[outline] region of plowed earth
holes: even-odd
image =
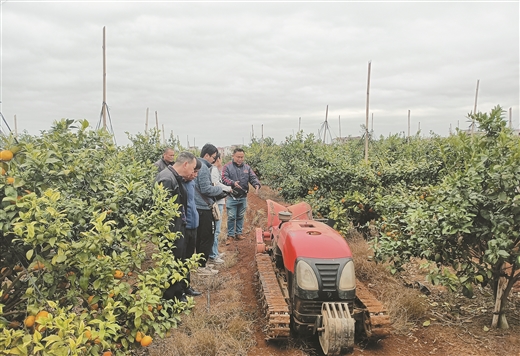
[[[392,333],[389,337],[372,344],[356,344],[350,355],[374,355],[397,356],[433,355],[440,356],[450,355],[497,356],[520,356],[520,294],[517,290],[512,297],[513,310],[508,315],[510,329],[505,331],[488,329],[492,315],[488,300],[484,306],[483,301],[466,299],[460,302],[459,308],[469,310],[466,315],[474,316],[466,318],[464,322],[450,322],[450,316],[433,312],[430,316]],[[243,307],[251,313],[258,315],[254,333],[251,337],[255,339],[255,345],[247,351],[249,356],[281,355],[282,356],[323,355],[317,338],[303,339],[295,337],[286,342],[266,342],[262,331],[263,321],[257,301],[254,273],[255,269],[254,255],[255,251],[255,240],[254,235],[256,227],[265,227],[267,206],[265,199],[273,199],[273,192],[263,187],[259,195],[248,194],[248,207],[244,231],[247,238],[242,241],[236,241],[222,249],[237,253],[238,262],[233,267],[220,269],[220,273],[233,275],[233,279],[240,279],[243,287],[241,291]],[[422,325],[427,319],[431,323],[427,326]],[[204,307],[202,302],[196,309]],[[421,283],[425,279],[420,275]],[[157,338],[156,343],[163,342]],[[443,304],[440,299],[437,304]],[[219,301],[214,299],[215,304]]]

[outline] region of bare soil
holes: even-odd
[[[403,355],[407,356],[426,355],[520,356],[520,292],[516,291],[511,298],[511,309],[508,315],[510,330],[488,330],[492,316],[492,301],[488,291],[483,291],[474,299],[460,298],[456,295],[448,294],[441,288],[430,287],[432,293],[428,296],[420,296],[429,306],[427,315],[421,319],[399,325],[389,337],[372,344],[356,344],[351,355],[379,355],[392,356]],[[254,316],[254,322],[251,332],[251,346],[247,348],[246,355],[253,356],[282,355],[280,356],[323,355],[316,337],[306,340],[297,338],[291,339],[287,342],[266,342],[262,330],[264,323],[258,307],[254,275],[255,271],[254,255],[255,251],[255,240],[254,235],[256,227],[265,227],[267,206],[265,199],[277,200],[275,194],[266,187],[261,190],[259,195],[249,194],[244,234],[247,238],[241,241],[235,241],[229,246],[221,245],[221,249],[235,259],[233,265],[220,267],[220,277],[238,281],[233,287],[239,289],[241,306],[247,313]],[[176,342],[167,338],[162,340],[157,338],[154,342],[154,348],[149,350],[149,355],[176,355],[176,351],[169,353],[160,343]],[[211,294],[211,304],[225,303],[228,295],[224,292]],[[209,300],[203,297],[197,297],[194,313],[208,307]],[[410,271],[406,278],[419,280],[424,284],[424,276],[418,271]],[[374,294],[378,295],[377,280],[369,285],[374,289]],[[197,289],[197,278],[193,284]],[[152,350],[164,350],[159,353]],[[246,354],[241,351],[234,354]],[[407,289],[403,283],[402,288]]]

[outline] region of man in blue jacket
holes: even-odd
[[[203,259],[201,262],[201,266],[197,272],[201,275],[212,275],[218,273],[218,270],[212,269],[207,265],[207,261],[211,253],[214,241],[213,222],[213,217],[211,209],[212,204],[215,202],[215,198],[223,193],[222,187],[218,186],[213,186],[209,169],[215,161],[219,150],[213,145],[208,143],[202,147],[199,160],[201,163],[201,168],[195,181],[195,201],[199,215],[199,225],[197,229],[196,252],[202,254]]]
[[[244,219],[247,206],[247,194],[249,190],[249,183],[255,188],[255,192],[257,195],[261,185],[256,175],[250,167],[250,166],[244,163],[245,154],[243,148],[235,148],[233,152],[232,161],[224,165],[222,172],[222,179],[223,183],[233,188],[232,192],[226,199],[226,206],[228,219],[227,224],[228,231],[226,245],[229,245],[232,239],[238,240],[242,240],[246,237],[242,236]]]

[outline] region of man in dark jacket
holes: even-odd
[[[227,224],[228,231],[226,245],[229,245],[232,239],[241,240],[245,238],[242,234],[244,218],[247,206],[247,194],[249,190],[249,183],[255,188],[256,195],[261,185],[256,175],[248,165],[244,163],[245,154],[243,148],[235,148],[233,152],[232,161],[224,165],[222,172],[222,180],[224,184],[233,187],[231,194],[226,199],[226,206],[228,219]]]
[[[186,152],[181,152],[178,157],[173,166],[168,166],[157,175],[156,182],[162,185],[169,193],[171,197],[177,195],[177,201],[180,206],[179,208],[180,216],[174,219],[170,224],[170,232],[180,232],[181,234],[174,243],[173,254],[175,259],[183,262],[186,258],[186,241],[185,236],[187,200],[187,193],[182,183],[190,178],[194,173],[196,165],[196,158],[192,153]],[[166,299],[172,299],[176,298],[180,301],[185,302],[187,301],[184,291],[186,284],[185,280],[173,284],[165,291],[163,297]]]
[[[168,166],[171,166],[174,162],[174,155],[175,153],[173,149],[168,147],[164,151],[161,159],[160,159],[156,162],[154,164],[158,169],[158,174]]]

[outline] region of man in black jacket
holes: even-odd
[[[187,197],[187,193],[182,183],[194,174],[196,165],[196,158],[192,153],[186,152],[181,152],[178,157],[173,166],[168,166],[159,173],[156,178],[156,182],[162,185],[169,193],[172,197],[177,195],[177,201],[180,205],[179,210],[180,216],[174,219],[170,224],[170,232],[181,232],[180,236],[174,243],[173,254],[176,260],[183,261],[186,259],[186,242],[185,238]],[[177,298],[179,301],[186,302],[187,300],[184,294],[185,286],[185,281],[173,283],[163,294],[164,299],[172,299]]]
[[[174,157],[175,153],[173,149],[169,147],[164,150],[161,160],[160,158],[156,163],[155,161],[154,165],[158,168],[158,173],[159,173],[167,167],[172,165],[175,162]]]

